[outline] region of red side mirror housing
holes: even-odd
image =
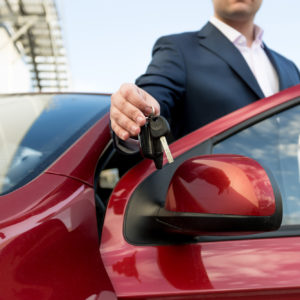
[[[259,163],[252,159],[245,156],[221,154],[195,157],[186,161],[178,167],[173,176],[168,189],[165,206],[160,210],[158,218],[169,230],[181,233],[196,235],[231,235],[260,232],[279,229],[282,219],[282,203],[280,193],[276,183],[269,171],[267,172]]]

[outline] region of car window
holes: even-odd
[[[107,112],[110,104],[109,96],[103,95],[57,95],[38,94],[34,95],[28,95],[0,96],[0,195],[10,192],[25,184],[37,176],[51,164],[55,160],[89,128],[102,116]]]
[[[283,201],[283,221],[282,225],[287,225],[300,224],[300,124],[299,120],[300,110],[300,106],[299,105],[277,114],[248,128],[243,130],[236,134],[217,144],[213,147],[213,153],[231,153],[244,155],[255,159],[263,166],[271,170],[279,186]]]

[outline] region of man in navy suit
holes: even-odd
[[[295,64],[269,48],[262,42],[262,30],[254,24],[254,18],[263,0],[213,0],[214,10],[214,16],[199,32],[189,32],[162,37],[154,45],[151,62],[147,69],[146,73],[137,79],[136,84],[123,84],[117,92],[112,95],[110,116],[112,129],[118,137],[125,141],[131,136],[136,136],[140,131],[140,126],[144,125],[146,121],[145,117],[154,109],[156,114],[162,114],[170,121],[173,137],[176,139],[222,116],[248,104],[282,90],[300,83],[300,74]]]

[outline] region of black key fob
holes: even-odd
[[[147,121],[145,125],[141,127],[141,129],[140,133],[138,137],[139,139],[140,151],[143,157],[152,159],[154,155],[154,150],[152,140],[150,133],[149,123]]]

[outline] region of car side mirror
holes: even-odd
[[[259,163],[252,159],[244,156],[221,154],[195,157],[186,161],[179,166],[172,177],[167,193],[165,206],[160,209],[156,218],[169,232],[193,235],[232,235],[256,233],[275,230],[280,227],[282,219],[282,202],[280,193],[272,174],[264,169]]]

